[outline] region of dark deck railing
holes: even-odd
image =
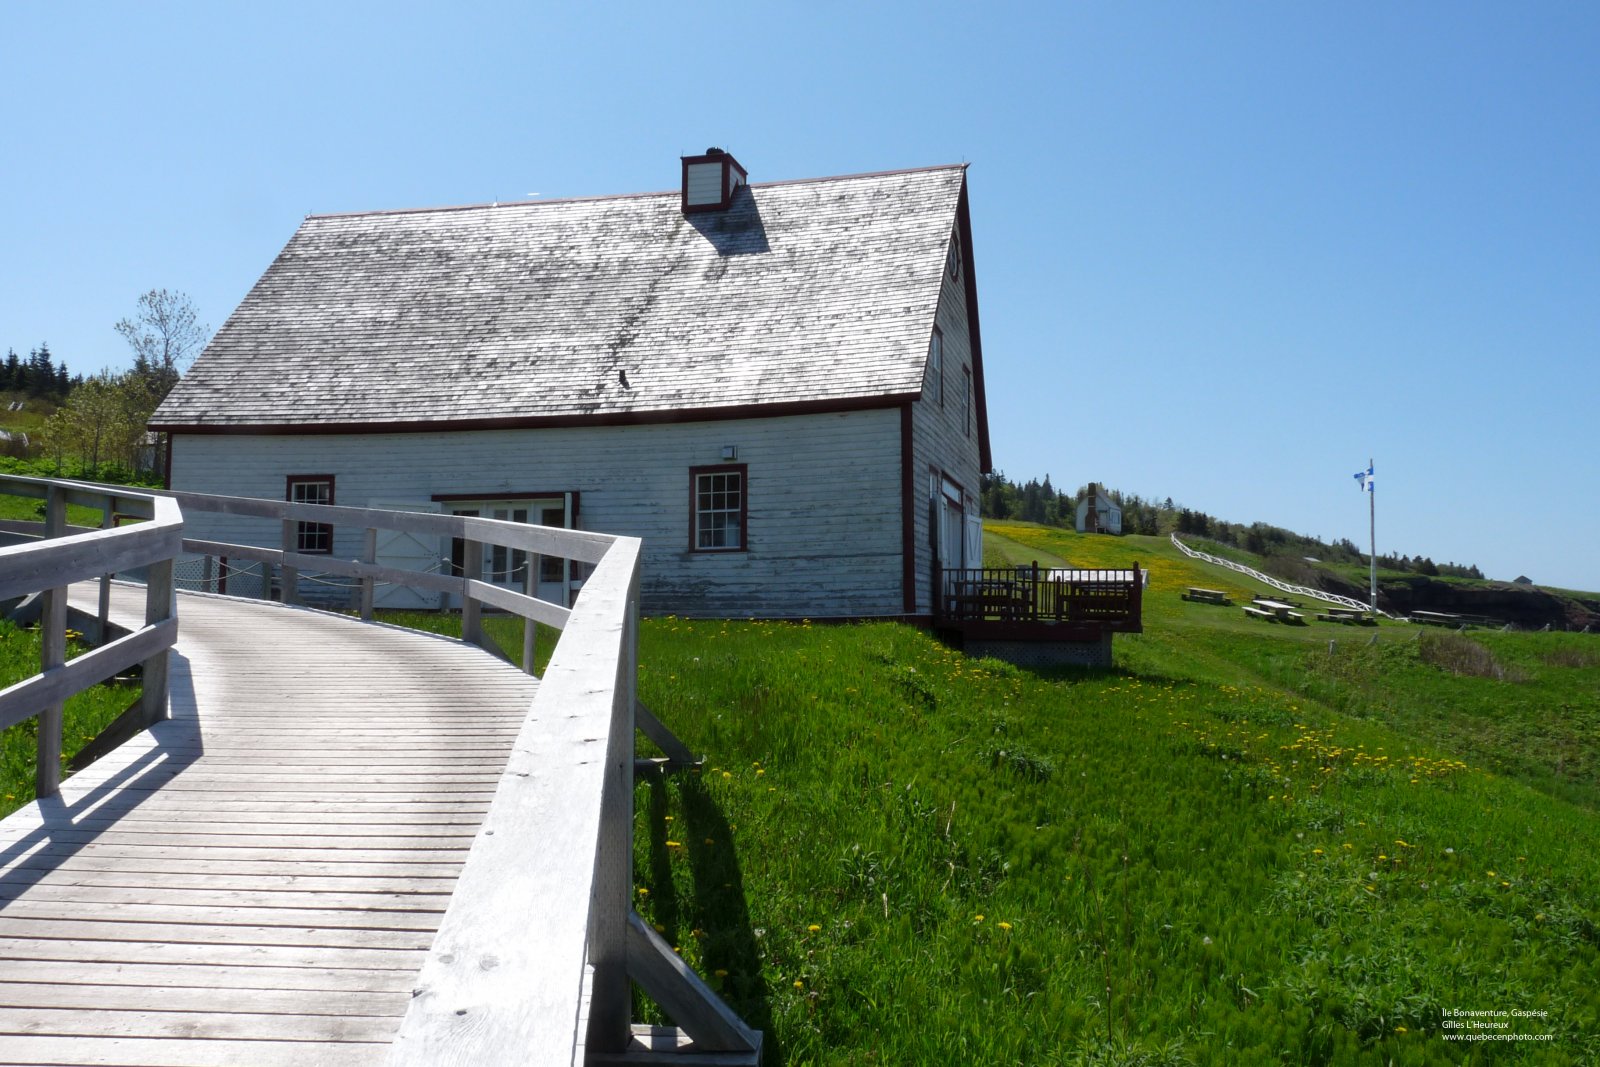
[[[1128,569],[1044,569],[1037,567],[935,569],[935,587],[940,591],[934,608],[938,625],[968,632],[1009,633],[1027,640],[1080,640],[1106,632],[1141,632],[1143,575],[1137,564]]]

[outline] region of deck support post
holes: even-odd
[[[361,578],[359,611],[361,619],[370,622],[373,616],[375,593],[375,580],[370,574]],[[376,527],[367,527],[364,532],[363,540],[362,561],[368,564],[376,564],[377,531]]]
[[[726,1053],[741,1054],[734,1062],[759,1063],[762,1044],[762,1033],[749,1028],[638,913],[630,909],[627,922],[629,971],[632,977],[692,1041],[694,1053]],[[663,1053],[647,1062],[672,1063],[672,1053]]]
[[[40,710],[37,722],[36,795],[40,798],[53,796],[58,792],[61,775],[61,755],[64,704],[54,703]],[[58,587],[44,590],[40,621],[41,647],[41,671],[46,672],[65,664],[65,637],[68,602],[68,588]],[[66,534],[66,495],[59,485],[51,484],[47,492],[44,537],[49,540]]]
[[[635,710],[637,727],[649,739],[658,746],[667,758],[664,770],[672,771],[694,766],[701,762],[683,742],[668,728],[642,703],[637,703]]]

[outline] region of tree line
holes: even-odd
[[[74,386],[83,380],[81,374],[74,379],[64,362],[56,363],[47,343],[42,343],[24,358],[13,349],[8,349],[6,359],[0,367],[0,391],[19,394],[34,398],[65,401]]]
[[[13,355],[7,359],[0,388],[60,403],[37,434],[30,436],[28,451],[54,465],[54,473],[118,480],[155,465],[158,444],[147,432],[148,421],[210,335],[185,293],[160,289],[141,295],[134,314],[113,326],[134,352],[133,367],[124,371],[103,370],[93,375],[68,377],[64,364],[56,367],[44,344],[25,361]]]
[[[1327,563],[1367,563],[1368,556],[1348,538],[1327,541],[1262,522],[1242,523],[1227,522],[1205,512],[1176,504],[1171,496],[1156,500],[1102,486],[1096,492],[1116,503],[1122,512],[1122,532],[1166,537],[1172,533],[1211,540],[1217,544],[1242,548],[1267,560],[1266,568],[1292,581],[1307,579],[1306,556]],[[1072,528],[1075,524],[1077,502],[1089,494],[1087,483],[1071,494],[1053,486],[1050,476],[1021,483],[1010,480],[1001,470],[981,477],[981,509],[985,518],[1034,522],[1044,525]],[[1484,578],[1476,564],[1436,563],[1427,556],[1380,554],[1377,562],[1382,569],[1432,576]]]

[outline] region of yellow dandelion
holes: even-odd
[[[802,979],[798,979],[793,982],[793,987],[797,990],[804,990],[804,983]]]
[[[984,914],[979,913],[974,916],[973,923],[978,924],[983,922],[985,918]]]
[[[718,978],[725,978],[729,976],[729,971],[725,969],[718,969],[714,971],[714,976]]]
[[[645,897],[649,895],[649,890],[645,887],[639,887],[637,890],[637,894],[641,897]]]
[[[821,929],[820,925],[816,924],[810,924],[807,928],[808,932],[813,933],[818,933]]]
[[[997,924],[998,928],[1008,932],[1012,929],[1012,925],[1008,922],[1002,921]]]

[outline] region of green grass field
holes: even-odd
[[[640,697],[707,761],[701,772],[640,781],[635,799],[636,906],[768,1041],[765,1064],[1403,1065],[1600,1062],[1600,796],[1600,637],[1579,634],[1421,633],[1406,625],[1290,627],[1248,620],[1240,610],[1181,601],[1188,585],[1225,589],[1243,603],[1258,589],[1240,575],[1187,560],[1162,539],[1097,537],[991,522],[985,562],[1146,567],[1145,633],[1116,638],[1114,670],[1033,671],[964,656],[925,631],[905,626],[645,619],[641,634]],[[1490,1012],[1519,1041],[1450,1042],[1463,1012]],[[385,621],[458,634],[459,617],[420,613]],[[512,655],[520,654],[521,622],[491,617],[488,629]],[[0,631],[0,648],[21,648],[26,635]],[[641,998],[639,1017],[660,1018]]]
[[[1241,611],[1179,600],[1188,584],[1253,593],[1240,576],[1194,564],[1157,539],[1097,537],[991,524],[990,561],[1148,566],[1145,635],[1117,638],[1115,671],[1035,672],[963,657],[924,632],[885,623],[845,627],[650,619],[643,630],[642,698],[708,760],[704,773],[641,783],[635,808],[639,908],[769,1041],[768,1064],[1267,1064],[1592,1063],[1600,1059],[1600,871],[1593,777],[1599,642],[1561,634],[1475,636],[1516,680],[1456,674],[1402,625],[1366,630],[1319,624],[1297,629],[1247,621]],[[1450,1043],[1450,1010],[1546,1012],[1504,1020],[1529,1042]]]

